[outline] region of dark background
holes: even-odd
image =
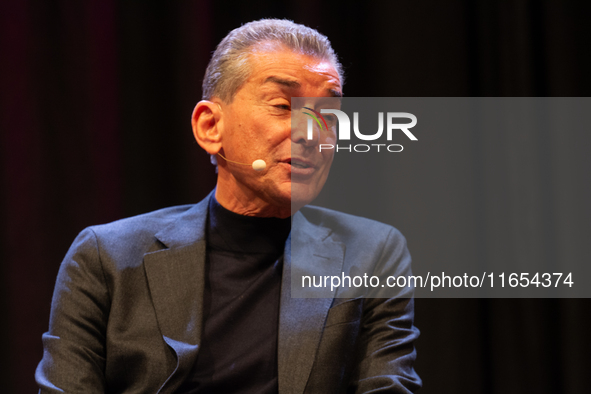
[[[42,355],[41,334],[46,330],[54,281],[61,259],[77,233],[85,227],[167,206],[200,201],[215,184],[215,172],[192,138],[189,121],[193,106],[200,99],[202,78],[211,50],[228,31],[248,21],[265,17],[285,17],[316,28],[330,38],[346,69],[346,96],[588,96],[591,89],[590,29],[586,27],[591,11],[591,3],[562,1],[365,1],[253,1],[238,3],[219,1],[22,1],[0,2],[0,138],[1,182],[0,306],[1,392],[35,393],[34,370]],[[589,300],[523,299],[485,299],[451,300],[420,299],[416,301],[416,324],[421,330],[416,368],[424,382],[423,393],[587,393],[590,362]],[[416,197],[414,208],[403,223],[391,223],[407,234],[410,250],[422,240],[414,236],[429,220],[427,207],[437,199],[437,189]],[[475,155],[474,205],[491,198],[488,180],[496,174],[479,174],[479,158]],[[476,136],[471,142],[482,155],[492,148]],[[536,165],[540,177],[553,168],[541,158]],[[590,201],[588,186],[571,192]],[[538,143],[549,150],[551,142],[542,135]],[[552,213],[552,201],[541,195],[547,209]],[[406,189],[402,182],[398,192],[403,198]],[[478,218],[486,228],[488,216]],[[552,220],[541,223],[551,228]]]

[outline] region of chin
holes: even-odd
[[[310,185],[294,183],[291,189],[291,201],[292,213],[298,210],[302,207],[310,203],[315,199],[318,194],[319,190],[317,188]]]

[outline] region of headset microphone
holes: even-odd
[[[250,165],[256,171],[261,171],[265,169],[266,167],[266,163],[264,160],[260,159],[255,160],[252,164],[242,163],[236,162],[228,159],[224,157],[221,153],[217,153],[218,155],[228,162],[241,165]]]

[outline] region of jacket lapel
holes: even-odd
[[[292,298],[291,289],[292,272],[295,278],[302,274],[319,276],[332,275],[340,275],[343,263],[345,250],[344,244],[333,241],[330,237],[330,230],[323,227],[311,224],[299,211],[294,217],[292,224],[292,230],[285,249],[280,308],[278,355],[278,383],[279,393],[303,393],[311,371],[324,327],[325,321],[335,293],[329,289],[322,289],[322,298]]]
[[[205,256],[206,251],[205,228],[210,196],[191,208],[173,223],[155,235],[165,248],[144,255],[144,265],[152,300],[161,332],[165,341],[174,351],[177,357],[177,365],[174,372],[160,390],[173,386],[188,374],[199,349],[202,328]]]
[[[144,265],[151,295],[159,326],[164,339],[177,355],[177,368],[158,392],[178,386],[190,371],[200,346],[203,318],[203,299],[206,250],[205,229],[210,196],[191,208],[175,222],[155,235],[164,248],[144,255]],[[328,289],[322,298],[291,298],[291,271],[304,272],[308,275],[340,275],[344,258],[345,246],[330,239],[330,230],[310,223],[299,211],[294,217],[290,236],[286,243],[281,291],[278,350],[278,379],[279,393],[303,393],[312,368],[328,312],[335,294]]]

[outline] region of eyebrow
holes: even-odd
[[[271,82],[274,83],[291,88],[297,88],[302,87],[300,83],[294,80],[283,79],[278,77],[273,76],[269,76],[264,82],[264,84]]]
[[[301,87],[300,83],[294,80],[280,78],[275,76],[269,76],[262,84],[271,83],[275,83],[292,89],[296,89]],[[342,97],[342,93],[340,91],[333,89],[326,89],[331,97]]]

